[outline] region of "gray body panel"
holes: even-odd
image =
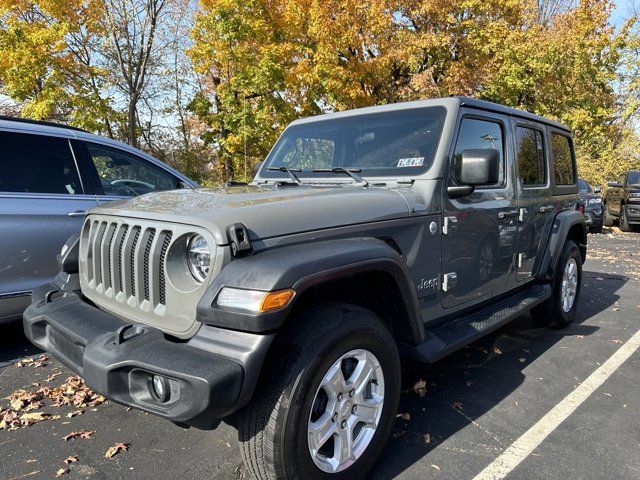
[[[195,192],[185,190],[153,193],[121,202],[113,202],[95,209],[95,213],[127,217],[138,217],[201,226],[208,229],[214,236],[218,245],[227,245],[226,227],[238,222],[246,225],[252,241],[284,236],[309,231],[319,231],[328,228],[408,217],[409,213],[407,203],[402,195],[397,191],[386,188],[376,188],[352,187],[347,184],[328,186],[240,186],[216,189],[200,189]]]

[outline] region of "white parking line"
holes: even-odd
[[[640,348],[640,329],[604,363],[525,433],[512,444],[497,458],[473,479],[476,480],[496,480],[503,479],[542,443],[546,437],[550,434],[596,390],[636,351]]]

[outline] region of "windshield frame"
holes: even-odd
[[[295,122],[286,128],[280,136],[267,156],[256,180],[262,182],[289,180],[286,172],[267,170],[271,167],[279,167],[271,164],[282,145],[289,138],[286,133],[295,133],[295,131],[323,124],[348,122],[352,123],[360,118],[365,119],[380,117],[415,115],[428,110],[436,111],[435,115],[440,115],[440,130],[434,137],[433,155],[425,161],[425,165],[418,167],[413,166],[403,167],[364,168],[347,166],[343,167],[358,173],[360,177],[379,178],[390,178],[397,179],[414,178],[423,174],[434,168],[436,164],[436,160],[444,132],[447,127],[447,119],[450,111],[443,105],[422,105],[411,108],[406,108],[397,110],[358,114],[340,118],[325,118],[319,117],[317,121],[312,120],[301,123]],[[297,176],[305,183],[324,182],[328,181],[336,183],[353,182],[347,175],[338,175],[326,172],[314,172],[310,170],[299,170],[292,168]]]

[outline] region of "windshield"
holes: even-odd
[[[579,186],[579,192],[582,193],[592,193],[592,189],[590,185],[585,181],[581,179],[580,178],[578,182]]]
[[[431,167],[438,144],[447,111],[441,107],[427,107],[427,108],[353,116],[300,124],[288,128],[280,138],[267,159],[265,167],[261,172],[261,177],[276,178],[286,177],[287,173],[268,171],[268,168],[287,167],[308,175],[315,169],[328,169],[338,167],[362,172],[361,175],[379,176],[410,175],[420,174]],[[324,172],[313,176],[327,176]]]
[[[640,171],[631,171],[629,172],[628,183],[630,185],[636,185],[640,184]]]

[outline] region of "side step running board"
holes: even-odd
[[[434,329],[426,331],[426,341],[416,346],[411,347],[411,356],[421,361],[432,363],[497,329],[547,299],[551,296],[551,286],[547,284],[536,284],[519,293],[500,301],[485,308],[449,322]]]

